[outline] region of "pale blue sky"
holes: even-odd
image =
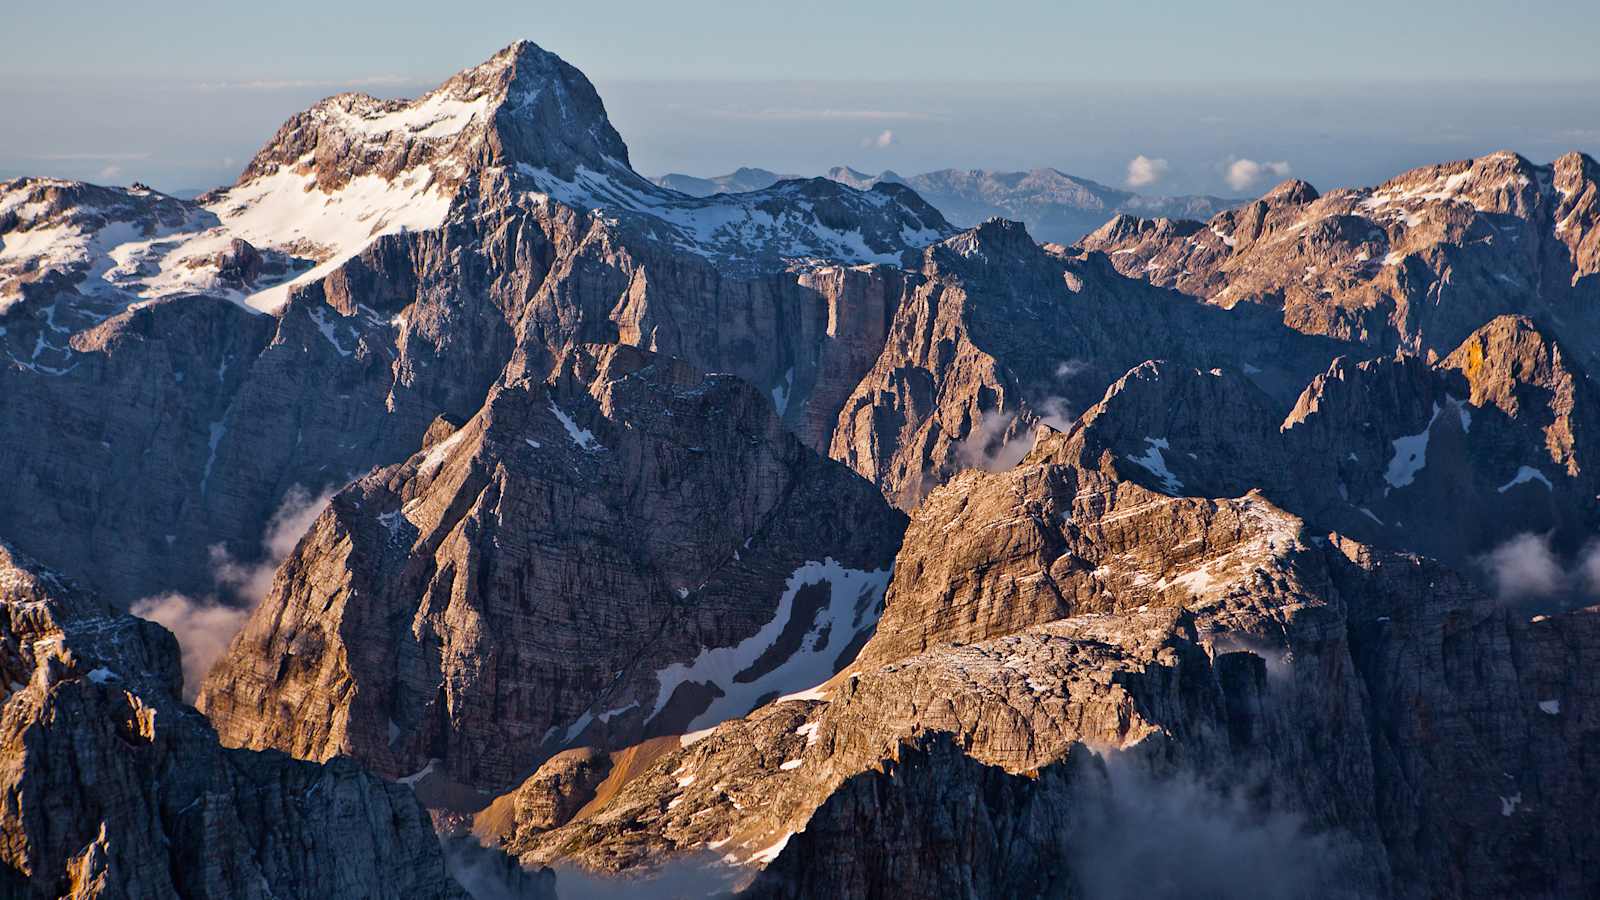
[[[287,115],[330,93],[356,88],[387,96],[414,95],[517,38],[530,38],[579,66],[597,83],[641,171],[715,174],[744,163],[809,175],[836,164],[912,172],[947,166],[1017,168],[1046,165],[1117,184],[1136,153],[1169,160],[1164,179],[1146,190],[1231,192],[1223,174],[1233,157],[1288,162],[1295,173],[1324,186],[1376,179],[1413,164],[1509,147],[1543,161],[1567,149],[1600,150],[1600,70],[1594,0],[1523,3],[1211,0],[1203,3],[962,2],[651,2],[519,3],[363,2],[197,3],[9,0],[4,18],[11,36],[0,59],[0,175],[51,174],[121,183],[138,177],[172,190],[226,183]]]

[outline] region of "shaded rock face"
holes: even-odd
[[[177,700],[181,680],[176,643],[160,626],[118,612],[0,544],[0,673],[8,687],[0,717],[0,778],[7,801],[0,817],[0,889],[9,897],[132,898],[178,896],[215,898],[324,896],[466,898],[446,873],[436,837],[408,788],[376,780],[347,759],[320,766],[281,755],[222,749],[206,720]]]
[[[735,865],[863,884],[939,871],[927,864],[897,868],[895,854],[865,854],[829,864],[802,837],[816,816],[825,848],[841,816],[866,804],[894,808],[870,772],[894,757],[899,741],[942,730],[972,759],[1019,775],[1067,758],[1079,741],[1154,779],[1195,784],[1203,810],[1240,809],[1289,817],[1268,830],[1293,843],[1299,858],[1331,861],[1332,870],[1284,874],[1286,884],[1337,884],[1354,896],[1575,896],[1594,891],[1590,820],[1581,812],[1596,796],[1579,760],[1589,714],[1580,661],[1591,651],[1595,609],[1529,618],[1491,600],[1457,573],[1419,557],[1373,549],[1336,534],[1322,538],[1257,494],[1231,499],[1168,496],[1076,462],[1075,436],[1052,436],[1015,470],[996,474],[967,473],[934,492],[918,510],[899,557],[885,615],[853,668],[804,698],[780,701],[692,740],[562,827],[512,840],[525,861],[567,860],[602,870],[626,870],[709,847]],[[960,782],[966,761],[942,764],[939,777]],[[972,860],[956,877],[983,878],[988,860]],[[924,837],[904,837],[917,860]],[[1091,841],[1068,837],[1081,859]]]
[[[1596,162],[1582,153],[1567,154],[1547,167],[1504,151],[1476,159],[1414,169],[1375,188],[1333,191],[1319,196],[1303,182],[1284,185],[1255,202],[1217,215],[1204,224],[1120,217],[1083,239],[1081,247],[1106,253],[1120,271],[1227,306],[1256,303],[1280,310],[1286,324],[1300,330],[1358,342],[1377,349],[1448,353],[1484,322],[1504,313],[1527,315],[1552,334],[1584,365],[1592,367],[1600,350],[1593,337],[1600,241],[1596,233]]]
[[[869,770],[846,780],[811,817],[804,831],[789,838],[776,858],[740,896],[767,898],[948,896],[1069,898],[1085,895],[1075,888],[1069,861],[1075,831],[1095,817],[1085,809],[1104,775],[1094,769],[1090,752],[1080,747],[1060,761],[1029,776],[1013,775],[1000,768],[981,764],[962,752],[947,735],[929,735],[907,747],[881,771]]]
[[[253,284],[261,273],[264,264],[260,252],[246,241],[236,238],[230,241],[227,249],[219,253],[215,261],[220,277],[244,285]]]
[[[667,358],[614,346],[574,350],[548,382],[502,383],[474,419],[403,464],[377,470],[342,491],[284,567],[269,596],[209,678],[198,702],[231,745],[280,748],[314,760],[349,754],[394,777],[424,768],[469,786],[505,790],[557,749],[582,743],[616,747],[656,734],[703,728],[770,698],[822,682],[853,657],[875,619],[904,521],[868,484],[806,448],[782,427],[766,398],[736,378],[703,375]]]
[[[421,327],[409,328],[365,310],[346,316],[320,303],[296,302],[278,318],[253,316],[231,303],[197,297],[162,301],[125,312],[75,337],[74,369],[56,377],[22,369],[0,369],[0,414],[9,424],[0,440],[0,456],[11,470],[0,525],[18,534],[17,543],[66,571],[82,573],[119,606],[167,589],[200,594],[214,589],[211,546],[219,544],[233,557],[251,563],[260,555],[261,528],[295,485],[316,494],[383,460],[402,459],[416,448],[428,423],[441,413],[464,419],[476,411],[499,366],[457,343],[480,328],[455,333],[427,325],[453,315],[452,298],[410,306]],[[501,322],[499,341],[509,355],[509,329]]]
[[[1599,492],[1582,429],[1600,414],[1585,374],[1569,366],[1559,349],[1523,317],[1501,317],[1482,327],[1448,357],[1430,366],[1412,355],[1356,363],[1343,357],[1309,383],[1286,418],[1244,377],[1224,370],[1204,371],[1163,362],[1143,363],[1113,385],[1102,402],[1085,413],[1071,443],[1079,465],[1110,470],[1164,494],[1226,497],[1255,489],[1323,529],[1336,530],[1375,545],[1425,554],[1473,572],[1476,558],[1521,533],[1548,533],[1563,552],[1574,553],[1600,526],[1592,499]]]
[[[1254,379],[1285,402],[1341,349],[1337,344],[1297,334],[1251,309],[1223,313],[1166,291],[1145,291],[1093,257],[1079,258],[1044,251],[1018,224],[994,220],[927,249],[919,279],[908,282],[881,354],[841,410],[829,453],[872,480],[901,508],[912,508],[929,490],[964,468],[1003,469],[1015,464],[1032,446],[1034,426],[1044,423],[1063,430],[1123,371],[1151,357],[1168,357],[1203,366],[1247,367]]]

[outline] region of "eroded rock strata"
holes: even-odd
[[[429,819],[407,787],[380,781],[346,758],[318,765],[279,753],[224,749],[206,719],[178,700],[181,679],[176,642],[161,626],[121,613],[0,543],[0,679],[8,685],[0,718],[0,773],[5,801],[0,811],[0,893],[18,898],[281,897],[466,898],[447,873]]]

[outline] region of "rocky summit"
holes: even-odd
[[[1291,179],[1252,201],[1143,197],[1051,170],[798,178],[752,168],[714,179],[640,176],[594,84],[559,56],[523,40],[411,100],[340,93],[288,118],[231,185],[185,200],[153,190],[26,176],[0,185],[0,895],[19,898],[538,898],[599,896],[1568,898],[1600,895],[1600,777],[1591,748],[1600,725],[1600,401],[1591,375],[1600,364],[1600,167],[1576,151],[1541,165],[1510,152],[1422,167],[1375,186],[1325,191]]]

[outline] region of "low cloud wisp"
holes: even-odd
[[[1171,167],[1165,158],[1150,158],[1141,154],[1134,157],[1127,165],[1126,183],[1129,188],[1143,188],[1158,184],[1166,175]]]
[[[135,615],[158,622],[175,634],[181,647],[185,700],[194,700],[201,681],[270,589],[276,569],[286,559],[332,498],[332,489],[315,496],[301,486],[292,487],[269,521],[262,540],[262,557],[255,562],[242,562],[232,557],[220,543],[209,548],[213,580],[219,592],[196,598],[172,591],[137,600],[129,610]]]
[[[1230,188],[1240,191],[1253,188],[1269,176],[1282,179],[1289,176],[1292,168],[1287,161],[1263,162],[1243,158],[1232,160],[1227,166],[1224,177]]]
[[[1600,596],[1600,538],[1589,541],[1568,567],[1552,548],[1552,534],[1526,532],[1514,536],[1477,559],[1493,582],[1496,594],[1501,600],[1512,602],[1552,598],[1569,594]]]

